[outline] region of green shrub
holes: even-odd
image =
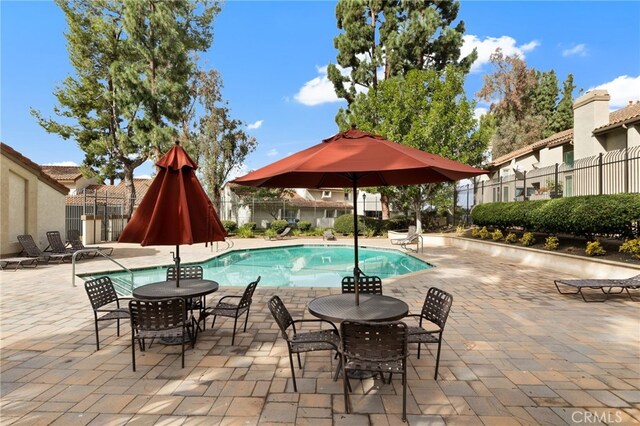
[[[491,235],[493,240],[495,241],[499,241],[503,239],[503,233],[498,229],[499,230],[495,230]]]
[[[290,226],[288,222],[285,220],[275,220],[271,222],[270,229],[275,231],[277,234],[281,233],[284,229]]]
[[[241,238],[254,238],[254,231],[249,227],[242,226],[238,229],[237,234],[237,236]]]
[[[640,236],[638,238],[627,240],[619,247],[619,251],[627,253],[635,257],[640,259]]]
[[[456,234],[459,235],[464,235],[466,232],[466,228],[462,225],[458,225],[456,228]]]
[[[530,246],[534,244],[535,244],[535,240],[534,235],[530,232],[525,232],[522,237],[519,241],[523,246]]]
[[[297,226],[300,231],[307,231],[311,229],[311,222],[305,221],[301,221],[297,223]]]
[[[248,229],[252,231],[255,231],[257,226],[255,222],[248,222],[240,226],[240,229],[244,228]]]
[[[337,233],[346,235],[353,234],[353,214],[346,214],[336,218],[334,224],[334,229]],[[358,216],[358,229],[361,233],[366,227],[365,221],[362,216]]]
[[[588,256],[602,256],[607,253],[598,241],[594,241],[592,242],[588,242],[585,251]]]
[[[479,232],[479,237],[482,239],[488,239],[491,235],[491,234],[485,226]]]
[[[381,221],[381,231],[398,230],[407,229],[411,222],[408,218],[393,218],[391,219],[386,219]]]
[[[227,233],[231,233],[236,231],[237,227],[237,223],[234,221],[227,220],[223,220],[222,223],[223,226],[227,232]]]
[[[516,243],[518,239],[516,234],[512,232],[506,236],[505,241],[506,242],[510,244],[512,244]]]
[[[478,228],[472,228],[471,233],[473,238],[480,238],[480,229]]]
[[[268,239],[277,235],[277,232],[273,229],[270,228],[270,229],[265,230],[264,235],[265,238]]]
[[[556,250],[559,246],[559,240],[557,237],[553,236],[548,236],[545,241],[544,248],[550,250]]]

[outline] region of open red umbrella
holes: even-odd
[[[178,270],[180,263],[179,246],[183,244],[205,243],[224,240],[227,234],[209,198],[195,175],[197,165],[177,142],[156,164],[160,170],[117,241],[139,243],[143,246],[150,245],[176,245],[176,253],[174,260]],[[179,273],[176,283],[179,287]]]
[[[356,129],[352,129],[324,140],[320,143],[234,180],[236,184],[258,187],[297,187],[310,188],[333,187],[352,187],[354,195],[354,250],[355,260],[354,275],[356,282],[361,272],[358,267],[357,206],[355,198],[357,187],[406,185],[453,181],[484,174],[486,171],[433,154],[387,140],[381,136],[370,134]],[[359,300],[358,288],[356,284],[356,304]]]

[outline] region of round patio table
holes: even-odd
[[[309,312],[316,317],[334,322],[340,322],[344,320],[365,321],[391,321],[400,319],[404,317],[408,314],[408,306],[404,301],[388,296],[368,294],[359,294],[360,304],[356,307],[354,294],[349,293],[345,294],[333,295],[319,297],[314,299],[309,303],[308,308]]]

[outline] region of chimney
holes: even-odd
[[[594,129],[609,124],[609,106],[610,96],[606,90],[591,90],[576,100],[573,105],[574,115],[574,159],[594,156],[605,152],[605,149],[597,138],[593,134]]]

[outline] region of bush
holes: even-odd
[[[525,232],[522,237],[519,241],[523,246],[530,246],[534,244],[535,244],[535,239],[532,233],[530,232]]]
[[[480,229],[478,228],[472,228],[471,234],[473,238],[480,238]]]
[[[464,235],[466,232],[466,228],[462,225],[458,225],[456,228],[456,234],[459,235]]]
[[[408,218],[393,218],[391,219],[386,219],[381,221],[381,231],[398,230],[407,229],[411,222]]]
[[[238,237],[243,238],[254,238],[254,233],[251,227],[241,226],[238,230],[237,235]]]
[[[227,220],[223,220],[222,223],[223,226],[227,232],[228,233],[232,233],[236,231],[237,227],[237,223],[234,221]]]
[[[592,242],[588,242],[585,251],[588,256],[602,256],[607,253],[598,241],[594,241]]]
[[[507,243],[512,244],[516,243],[518,239],[516,234],[512,232],[506,236],[505,241]]]
[[[241,229],[243,228],[248,229],[252,231],[255,231],[257,226],[255,222],[248,222],[244,224],[239,228]]]
[[[285,220],[275,220],[271,222],[270,229],[274,231],[278,234],[279,234],[286,228],[290,226],[288,222]]]
[[[478,234],[481,239],[488,239],[491,235],[491,234],[485,226],[480,230]]]
[[[353,214],[346,214],[336,218],[334,224],[334,229],[337,233],[346,235],[353,234],[354,231],[353,226]],[[362,216],[358,216],[358,229],[361,233],[366,227],[365,221]]]
[[[264,235],[265,238],[268,239],[277,235],[277,232],[273,229],[270,228],[270,229],[265,230]]]
[[[627,240],[619,247],[619,251],[627,253],[635,257],[640,259],[640,236],[638,238]]]
[[[553,236],[548,236],[545,241],[544,248],[550,250],[556,250],[559,246],[559,240],[557,237]]]
[[[491,235],[493,240],[495,241],[499,241],[503,239],[503,233],[499,230],[495,230]]]
[[[307,231],[311,229],[311,222],[305,221],[301,221],[297,223],[297,225],[298,229],[303,232]]]

